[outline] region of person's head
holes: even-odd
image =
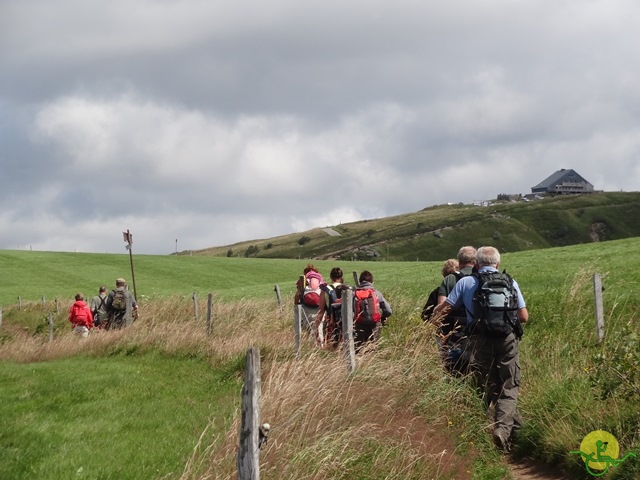
[[[307,264],[304,269],[303,271],[304,275],[312,271],[314,272],[318,272],[317,268],[312,264]]]
[[[123,278],[117,278],[116,281],[116,287],[124,287],[126,283],[125,279]]]
[[[99,293],[106,293],[107,291],[107,286],[105,285],[101,285],[99,289]]]
[[[476,264],[477,257],[477,253],[476,249],[472,246],[464,246],[460,248],[457,256],[459,267],[462,268],[465,266],[472,266]]]
[[[343,272],[340,267],[335,267],[331,269],[330,274],[330,278],[332,281],[336,281],[344,279],[343,278]]]
[[[77,293],[75,296],[75,300],[77,301],[81,301],[84,300],[84,296],[83,293]]]
[[[366,282],[373,283],[374,279],[373,278],[373,274],[369,271],[365,270],[360,274],[359,279],[359,283]]]
[[[500,254],[498,250],[494,247],[488,246],[482,246],[477,251],[477,263],[480,268],[485,266],[489,266],[497,268],[500,263]]]
[[[455,273],[459,268],[459,264],[457,260],[455,259],[449,259],[445,261],[445,262],[442,269],[442,273],[443,277],[445,277],[450,274]]]

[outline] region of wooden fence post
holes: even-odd
[[[21,298],[22,297],[18,296],[18,308],[21,309],[22,307],[22,303]]]
[[[211,336],[212,326],[212,293],[208,293],[207,308],[207,334]]]
[[[278,306],[281,311],[282,309],[282,302],[281,293],[278,284],[275,284],[274,289],[275,292],[277,297]]]
[[[59,303],[58,298],[55,298],[55,308],[56,314],[59,314]]]
[[[260,412],[259,405],[261,392],[260,367],[260,358],[259,349],[253,347],[246,353],[244,383],[242,390],[242,406],[238,453],[237,458],[238,480],[259,480],[260,475],[259,466],[259,430]]]
[[[53,329],[54,325],[53,318],[53,314],[51,313],[50,312],[48,316],[49,332],[49,342],[52,342],[54,338],[54,333]]]
[[[359,279],[358,275],[356,271],[353,271],[354,286],[357,287],[359,287],[360,286]]]
[[[196,323],[198,320],[198,310],[197,297],[197,293],[195,292],[193,292],[193,296],[192,297],[194,305],[194,316]]]
[[[42,305],[44,309],[46,306],[46,302],[44,294],[42,297]]]
[[[3,312],[2,307],[0,307],[0,327],[2,326]]]
[[[304,313],[302,309],[302,305],[297,303],[294,307],[294,323],[295,345],[295,349],[296,357],[300,355],[301,335],[301,324]]]
[[[353,290],[349,289],[342,292],[342,305],[341,309],[343,336],[343,346],[345,359],[349,373],[353,373],[356,369],[355,351],[353,331],[353,301],[354,295]]]
[[[601,343],[604,339],[605,334],[604,327],[603,304],[603,300],[602,295],[603,289],[601,276],[599,273],[595,273],[593,279],[594,285],[595,307],[596,329],[597,334],[598,338],[598,343]]]

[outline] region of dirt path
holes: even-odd
[[[511,460],[508,462],[512,475],[515,480],[571,480],[557,471],[549,467],[540,465],[529,459],[522,459],[520,460]]]

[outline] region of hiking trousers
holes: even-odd
[[[482,395],[487,411],[492,401],[494,404],[494,433],[506,440],[512,438],[513,432],[521,427],[522,421],[517,408],[518,391],[521,378],[519,356],[519,342],[513,333],[505,337],[497,337],[480,334],[476,334],[469,337],[468,346],[471,356],[471,371],[479,392]]]

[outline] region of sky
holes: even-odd
[[[413,212],[437,204],[491,199],[502,193],[525,193],[560,168],[574,169],[599,191],[638,191],[640,177],[640,2],[633,0],[449,0],[261,0],[0,0],[0,249],[109,253],[126,253],[122,232],[130,230],[136,254],[165,254],[287,234],[359,220]]]

